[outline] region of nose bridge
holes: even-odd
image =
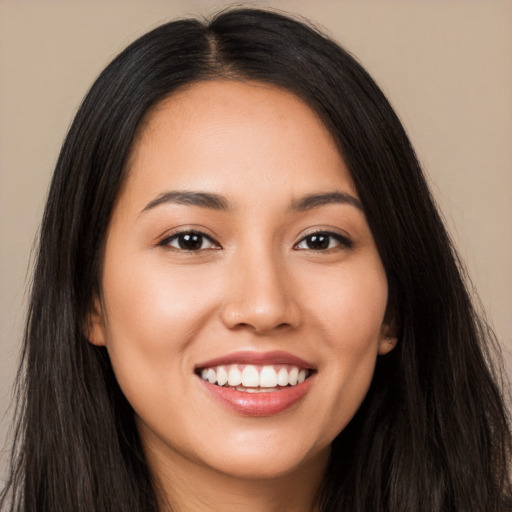
[[[286,262],[286,256],[271,248],[249,246],[244,249],[237,251],[233,258],[230,278],[222,313],[223,320],[227,326],[231,328],[243,326],[248,327],[257,332],[268,332],[278,327],[291,326],[296,326],[299,319],[299,309],[292,292],[293,287],[290,272]]]

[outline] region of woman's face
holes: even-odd
[[[133,407],[144,446],[152,459],[170,468],[199,467],[245,478],[267,478],[326,464],[330,443],[353,417],[369,388],[377,356],[394,347],[384,320],[387,300],[387,279],[352,179],[328,131],[305,103],[292,94],[268,85],[228,81],[193,84],[160,103],[141,125],[128,165],[128,177],[116,204],[107,235],[101,291],[92,314],[91,342],[107,347],[119,385]]]

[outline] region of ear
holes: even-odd
[[[105,334],[106,331],[103,310],[100,298],[95,293],[92,303],[91,310],[88,316],[86,330],[86,336],[91,344],[98,346],[104,346],[106,337]]]
[[[383,355],[387,354],[393,350],[398,343],[398,339],[396,333],[396,329],[388,324],[384,323],[381,330],[381,334],[379,340],[378,354]]]

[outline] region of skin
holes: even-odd
[[[149,464],[159,486],[162,509],[169,503],[177,510],[272,512],[311,511],[327,462],[332,441],[353,417],[369,388],[377,356],[389,352],[397,342],[385,320],[388,290],[384,269],[362,209],[352,202],[331,202],[295,212],[289,205],[311,194],[342,192],[357,200],[357,190],[330,134],[308,106],[291,93],[264,84],[230,81],[213,81],[188,86],[157,105],[142,123],[131,153],[127,179],[116,204],[107,235],[101,296],[95,298],[91,321],[90,342],[107,347],[120,386],[133,407]],[[194,372],[195,364],[241,350],[254,352],[285,351],[311,362],[317,370],[308,393],[289,410],[266,417],[247,417],[228,409],[211,398]],[[221,195],[229,208],[222,210],[155,199],[170,191],[199,191]],[[198,250],[181,250],[175,232],[193,229],[207,234]],[[331,232],[328,249],[312,249],[308,235],[316,231]]]

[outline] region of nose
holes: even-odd
[[[300,324],[301,314],[297,295],[291,274],[285,263],[270,255],[260,253],[238,258],[236,264],[231,268],[227,293],[221,309],[221,319],[225,326],[231,329],[248,329],[259,334],[263,334],[288,328],[296,328]]]

